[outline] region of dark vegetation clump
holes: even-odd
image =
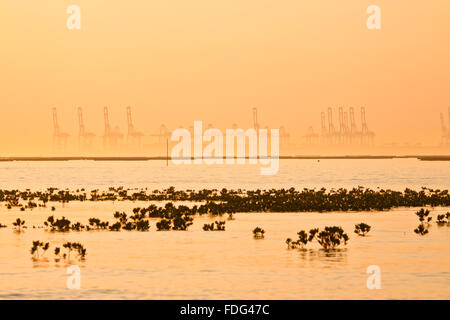
[[[117,222],[113,224],[109,227],[110,232],[111,231],[120,231],[121,227],[121,223],[119,222]]]
[[[180,214],[173,218],[172,223],[173,223],[172,230],[177,230],[186,231],[189,226],[193,224],[193,218],[187,215],[184,215]]]
[[[208,224],[204,224],[203,229],[205,231],[225,231],[225,221],[215,221],[214,223]]]
[[[68,262],[72,261],[71,260],[71,253],[74,252],[76,260],[84,260],[87,253],[87,251],[81,243],[73,242],[67,242],[62,245],[64,252],[60,247],[56,247],[54,251],[55,259],[56,262],[58,262],[62,259],[67,261]]]
[[[432,217],[429,217],[430,212],[428,209],[426,210],[422,208],[423,209],[421,209],[415,213],[419,218],[420,223],[416,229],[414,229],[414,232],[419,235],[423,236],[429,233],[430,221],[431,223]]]
[[[160,221],[156,223],[157,230],[160,231],[167,231],[171,229],[171,220],[165,219],[161,219]]]
[[[169,202],[163,207],[159,207],[152,205],[145,209],[149,216],[150,217],[157,217],[161,219],[156,225],[158,231],[178,230],[182,231],[186,231],[193,223],[193,218],[191,217],[197,213],[197,206],[193,206],[193,209],[183,205],[177,207]]]
[[[317,228],[310,230],[308,235],[303,229],[297,233],[298,239],[294,242],[290,237],[286,241],[288,248],[292,249],[300,247],[300,248],[304,248],[308,242],[311,242],[315,240],[321,245],[323,249],[328,250],[333,249],[337,247],[342,244],[346,244],[349,239],[348,235],[344,231],[341,227],[335,226],[330,227],[325,227],[322,231]]]
[[[71,230],[74,231],[81,231],[86,228],[85,227],[84,225],[83,225],[79,222],[76,223],[71,225]]]
[[[72,201],[186,201],[205,202],[205,204],[186,209],[184,213],[188,215],[197,213],[202,214],[220,215],[227,214],[231,217],[235,212],[304,212],[357,211],[386,210],[399,207],[450,206],[450,195],[448,191],[423,187],[419,192],[408,188],[403,191],[396,191],[388,189],[374,190],[360,186],[356,188],[348,189],[342,188],[328,190],[324,188],[318,190],[305,188],[299,191],[294,188],[287,189],[249,190],[205,189],[197,191],[189,190],[183,191],[177,190],[173,187],[166,189],[149,192],[145,189],[138,190],[112,187],[105,191],[93,190],[88,192],[83,189],[73,191],[54,188],[36,192],[15,190],[0,190],[0,202],[4,202],[8,208],[19,207],[32,209],[37,206],[45,206],[49,201],[65,203]],[[145,214],[149,217],[169,218],[167,216],[173,209],[173,204],[169,204],[164,208],[159,208],[153,205],[146,208],[136,208],[134,213]],[[183,210],[183,206],[179,206],[176,210]],[[52,206],[52,212],[56,208]]]
[[[422,223],[427,223],[431,222],[432,218],[433,217],[429,217],[430,211],[422,208],[423,209],[421,209],[415,213],[419,218],[419,221]]]
[[[317,232],[315,237],[320,245],[326,250],[331,249],[333,249],[338,246],[342,243],[345,245],[349,239],[348,235],[347,235],[341,227],[334,226],[332,227],[325,227],[325,229],[321,231]]]
[[[308,234],[303,230],[301,230],[301,231],[297,233],[298,237],[299,238],[295,241],[294,242],[291,238],[287,238],[286,240],[286,243],[289,249],[294,249],[298,247],[299,247],[303,248],[308,242]]]
[[[67,242],[63,244],[63,248],[64,248],[67,250],[68,254],[68,260],[70,260],[70,254],[73,250],[77,254],[77,258],[81,260],[85,258],[86,254],[86,250],[82,244],[81,243],[73,242]]]
[[[21,218],[17,218],[15,222],[13,222],[13,226],[14,226],[16,230],[20,232],[23,228],[25,228],[27,227],[23,225],[25,225],[25,221],[20,219]]]
[[[71,222],[63,216],[61,219],[56,219],[56,221],[53,215],[47,218],[47,221],[44,222],[44,225],[50,229],[50,231],[62,232],[66,232],[70,231],[71,227]]]
[[[101,230],[108,229],[109,225],[109,222],[104,222],[97,218],[90,218],[88,221],[92,229],[98,230],[103,229]]]
[[[55,261],[58,262],[62,259],[70,263],[71,257],[71,253],[74,252],[75,254],[75,258],[79,260],[84,260],[87,253],[87,251],[81,243],[75,242],[67,242],[62,245],[64,252],[62,251],[60,247],[55,247],[54,252],[55,257]],[[50,243],[44,243],[40,241],[32,241],[32,247],[30,251],[32,255],[33,259],[38,260],[44,256],[44,255],[50,247]]]
[[[363,223],[360,223],[355,225],[355,228],[354,232],[360,236],[364,236],[371,230],[371,226],[367,224]]]
[[[440,226],[446,225],[450,224],[450,212],[445,213],[447,214],[441,214],[437,216],[437,220],[436,223]]]
[[[257,227],[253,230],[253,234],[254,238],[259,239],[264,238],[265,230],[259,227]]]
[[[140,214],[134,208],[135,214],[129,218],[125,212],[115,212],[114,217],[117,221],[117,222],[110,226],[108,230],[114,231],[118,231],[121,229],[129,231],[135,230],[138,231],[149,231],[150,226],[145,214]]]
[[[87,227],[83,225],[79,222],[72,224],[70,220],[66,219],[64,216],[60,219],[56,219],[53,215],[48,217],[44,224],[48,229],[49,231],[56,232],[67,232],[72,230],[73,231],[81,231],[85,229],[88,230],[89,227]]]
[[[149,220],[145,220],[141,219],[143,220],[138,220],[136,223],[136,230],[139,231],[149,231],[150,226],[149,225]]]
[[[423,236],[429,233],[429,227],[423,224],[419,224],[417,228],[415,229],[414,230],[415,233],[420,235]]]
[[[44,243],[40,241],[33,241],[32,243],[32,247],[30,251],[34,259],[39,259],[40,257],[40,251],[42,251],[42,253],[41,257],[43,256],[48,249],[49,247],[49,243]]]

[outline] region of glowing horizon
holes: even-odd
[[[52,155],[52,138],[53,128],[51,108],[57,107],[60,129],[69,134],[67,154],[77,154],[78,130],[77,107],[83,107],[85,127],[95,135],[96,145],[100,145],[104,130],[103,107],[108,105],[111,124],[126,135],[127,129],[126,106],[132,107],[134,125],[143,133],[143,144],[151,144],[149,136],[158,132],[162,123],[172,130],[181,126],[189,127],[196,118],[220,128],[230,128],[234,123],[243,128],[252,128],[252,107],[258,108],[261,127],[278,128],[283,125],[297,144],[288,150],[288,154],[327,153],[394,153],[402,145],[405,153],[423,150],[418,146],[438,146],[441,135],[440,112],[449,126],[447,112],[450,101],[448,90],[450,82],[450,39],[449,1],[438,0],[433,3],[398,1],[347,1],[344,5],[331,0],[301,3],[293,0],[276,1],[214,2],[202,0],[193,3],[177,0],[171,2],[134,0],[131,4],[81,0],[75,2],[81,9],[81,30],[68,30],[66,8],[73,3],[44,0],[25,4],[19,1],[3,1],[0,5],[0,19],[6,26],[0,29],[2,48],[0,53],[2,122],[0,129],[2,155]],[[335,126],[339,106],[356,108],[357,124],[360,128],[359,107],[365,106],[368,127],[376,133],[377,149],[370,150],[354,148],[343,149],[302,147],[300,141],[311,125],[318,134],[321,128],[321,113],[333,107]],[[366,8],[372,4],[378,4],[382,11],[382,30],[368,30],[366,26]],[[422,153],[449,153],[448,149],[433,148]],[[147,155],[161,155],[153,149],[147,148],[140,153]],[[128,155],[124,152],[114,151],[118,155]]]

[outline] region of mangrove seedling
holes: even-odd
[[[129,231],[135,230],[136,228],[136,224],[132,222],[127,222],[123,225],[123,229]]]
[[[64,254],[63,257],[70,261],[70,254],[74,249],[78,255],[77,256],[80,260],[84,259],[86,255],[86,249],[80,243],[72,242],[67,242],[63,244],[63,247],[67,250],[67,254]],[[59,250],[57,253],[55,249],[55,255],[56,253],[59,257]]]
[[[371,230],[371,226],[367,224],[363,223],[360,223],[355,225],[355,228],[354,232],[360,236],[364,236]]]
[[[97,218],[91,218],[87,221],[89,221],[89,225],[93,227],[98,230],[101,229],[107,229],[109,224],[109,222],[104,222]]]
[[[171,221],[166,219],[161,219],[160,221],[156,223],[157,230],[160,231],[167,231],[171,229]]]
[[[225,231],[225,221],[215,221],[214,223],[208,224],[204,224],[203,229],[205,231]]]
[[[85,228],[86,227],[79,222],[76,223],[71,225],[71,229],[74,231],[83,231],[81,230]]]
[[[119,219],[119,222],[123,225],[127,223],[127,214],[125,212],[119,213],[121,212],[116,211],[114,215],[114,218]]]
[[[109,227],[110,232],[111,231],[120,231],[121,227],[121,223],[119,222],[117,222],[113,224]]]
[[[254,238],[264,238],[264,233],[265,233],[264,229],[260,228],[261,227],[256,227],[253,231]]]
[[[86,255],[86,251],[87,251],[84,247],[84,246],[79,243],[72,243],[72,248],[73,248],[78,251],[77,252],[80,259],[84,259]]]
[[[432,218],[433,217],[428,217],[430,213],[429,209],[425,210],[422,208],[420,210],[415,213],[419,218],[419,221],[422,223],[427,223],[431,222]]]
[[[71,222],[67,219],[64,216],[60,219],[55,220],[54,216],[49,216],[45,222],[44,221],[44,225],[50,228],[50,231],[65,232],[66,232],[70,231],[71,227]]]
[[[297,243],[302,247],[307,244],[308,240],[308,234],[303,230],[301,230],[301,231],[297,233],[298,237]]]
[[[20,232],[21,230],[21,228],[26,228],[24,227],[25,221],[20,219],[21,218],[17,218],[15,222],[13,222],[13,227],[14,225],[16,229]]]
[[[60,255],[61,251],[59,247],[56,247],[54,251],[55,257],[55,261],[58,262],[59,262],[61,258]]]
[[[437,216],[437,220],[436,223],[441,226],[450,223],[450,212],[445,213],[447,214],[441,214]]]
[[[342,243],[346,244],[349,239],[348,235],[344,231],[341,227],[335,226],[330,227],[325,227],[325,229],[319,232],[318,229],[312,229],[309,236],[308,240],[312,241],[315,238],[318,242],[325,250],[329,250],[339,246]]]
[[[149,221],[147,220],[140,220],[135,223],[136,225],[136,230],[139,231],[149,231],[150,226],[149,225]]]
[[[212,224],[204,224],[203,229],[205,231],[213,231],[214,229],[214,223],[210,223]]]
[[[420,223],[418,227],[414,230],[415,233],[420,235],[423,236],[429,233],[430,221],[431,223],[432,217],[428,217],[430,213],[430,211],[428,210],[424,210],[423,208],[421,209],[415,213],[419,218]]]
[[[423,236],[429,233],[428,229],[428,225],[424,225],[423,223],[419,225],[418,226],[415,230],[414,228],[414,231],[415,233],[420,235]]]
[[[298,237],[297,241],[293,241],[291,238],[287,238],[285,242],[287,245],[289,250],[290,249],[294,249],[298,247],[300,247],[302,248],[307,244],[308,240],[308,234],[304,231],[302,230],[297,233]]]
[[[216,226],[216,230],[219,231],[225,231],[225,221],[215,221]]]
[[[172,229],[175,230],[179,230],[186,231],[189,226],[193,224],[193,218],[190,217],[186,215],[182,216],[183,215],[179,215],[173,219],[173,225]]]
[[[291,248],[292,240],[291,238],[287,238],[285,242],[286,242],[288,249]]]
[[[43,253],[42,254],[42,257],[48,249],[49,248],[49,244],[48,242],[44,244],[43,242],[39,241],[33,241],[32,243],[32,247],[30,251],[33,256],[33,258],[38,259],[39,259],[39,249],[42,249]]]

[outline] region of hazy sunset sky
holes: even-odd
[[[285,126],[293,136],[302,136],[311,124],[316,132],[320,132],[320,112],[331,106],[366,106],[368,126],[377,134],[377,143],[406,142],[437,145],[441,134],[439,113],[443,111],[448,122],[447,108],[450,104],[450,0],[421,1],[391,0],[319,0],[315,1],[275,0],[158,0],[101,1],[97,0],[40,0],[36,1],[2,0],[0,4],[0,106],[0,155],[23,154],[44,154],[51,146],[52,125],[51,108],[57,106],[60,126],[72,136],[68,143],[76,144],[78,130],[76,107],[83,106],[86,126],[98,136],[103,134],[103,106],[109,106],[111,122],[126,133],[126,106],[132,105],[135,125],[146,134],[156,132],[162,122],[170,128],[192,125],[193,120],[201,120],[220,128],[230,127],[233,122],[244,128],[252,127],[251,107],[258,107],[260,125],[272,127]],[[366,9],[371,3],[381,7],[381,30],[368,30],[366,26]],[[68,30],[66,9],[71,3],[81,7],[81,30]]]

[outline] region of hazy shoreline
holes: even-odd
[[[33,157],[0,157],[0,162],[21,161],[99,161],[137,161],[166,160],[170,160],[170,157],[160,156],[128,156],[130,157],[122,156],[71,156],[39,157]],[[324,159],[340,159],[344,160],[359,159],[397,159],[414,158],[423,161],[450,161],[450,156],[444,155],[425,156],[417,155],[407,155],[403,156],[391,155],[386,155],[372,156],[368,155],[344,156],[279,156],[280,159],[306,160],[317,159],[317,160]],[[247,160],[249,157],[245,157]]]

